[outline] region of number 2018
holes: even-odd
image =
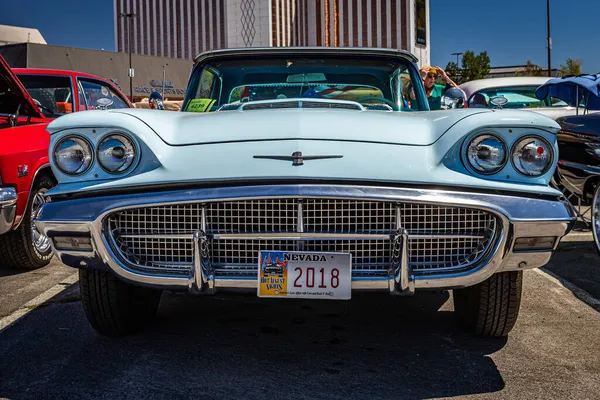
[[[337,268],[333,268],[330,272],[329,276],[326,278],[325,270],[326,269],[322,268],[318,271],[320,276],[320,283],[318,288],[327,288],[327,282],[329,282],[331,288],[336,288],[339,286],[339,271]],[[316,273],[315,268],[306,268],[306,273],[305,286],[308,288],[315,288],[315,275]],[[302,278],[303,270],[297,267],[295,270],[299,274],[294,281],[294,287],[298,288],[303,286],[298,282]]]

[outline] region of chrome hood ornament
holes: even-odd
[[[294,166],[299,166],[304,165],[304,161],[316,160],[320,159],[324,159],[343,158],[343,155],[317,155],[311,156],[307,155],[303,155],[302,152],[296,151],[291,156],[269,155],[256,155],[252,158],[259,159],[267,159],[287,161],[292,161]]]

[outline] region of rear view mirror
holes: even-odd
[[[287,83],[295,83],[316,82],[326,82],[327,80],[325,74],[321,73],[309,73],[307,74],[301,74],[289,75],[286,80]]]

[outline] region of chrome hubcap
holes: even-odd
[[[600,189],[595,191],[592,217],[592,227],[594,231],[594,238],[597,246],[600,250]]]
[[[43,253],[47,252],[50,247],[50,242],[49,238],[38,231],[33,223],[33,220],[39,208],[44,204],[44,200],[43,196],[47,191],[48,189],[42,188],[35,194],[32,202],[31,213],[31,219],[32,223],[31,225],[32,243],[35,248],[39,253]]]

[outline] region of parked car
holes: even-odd
[[[578,111],[578,115],[561,117],[556,120],[561,127],[557,137],[560,158],[555,176],[555,183],[561,190],[576,196],[584,204],[591,204],[592,217],[591,226],[597,250],[600,254],[600,113],[600,73],[593,75],[581,75],[554,79],[539,87],[536,91],[536,97],[542,98],[552,95],[570,103],[582,103],[584,107]]]
[[[378,290],[401,296],[425,290],[453,290],[455,311],[461,324],[480,336],[506,336],[514,326],[519,312],[524,270],[544,266],[576,219],[572,206],[549,184],[557,163],[556,135],[560,125],[544,115],[522,111],[473,109],[429,111],[415,56],[400,50],[350,48],[249,48],[212,51],[197,56],[181,112],[158,112],[144,109],[91,111],[62,117],[51,123],[50,165],[59,182],[36,215],[36,226],[51,239],[57,256],[67,265],[79,268],[82,302],[90,324],[103,335],[118,336],[138,330],[155,315],[163,289],[204,294],[245,288],[259,297],[343,300],[359,290]],[[264,275],[265,259],[287,262],[283,277]],[[401,81],[411,80],[417,99],[404,99]]]
[[[13,71],[47,118],[54,118],[77,111],[82,111],[100,109],[109,109],[132,108],[133,105],[119,87],[109,80],[96,76],[80,72],[65,70],[26,68],[14,68]]]
[[[535,94],[536,89],[548,81],[551,77],[503,77],[501,78],[491,78],[471,81],[461,84],[460,88],[465,92],[467,99],[465,106],[471,108],[497,108],[490,100],[496,97],[503,97],[507,100],[506,104],[501,107],[504,109],[521,109],[541,113],[554,119],[564,116],[576,114],[576,106],[567,104],[564,100],[552,97],[548,97],[543,99],[538,99]]]
[[[0,266],[31,269],[46,265],[52,257],[51,242],[38,232],[33,225],[31,216],[43,202],[43,195],[57,182],[48,164],[48,147],[50,140],[46,127],[47,123],[58,117],[77,111],[101,108],[112,108],[131,107],[131,103],[115,85],[101,78],[86,74],[68,71],[29,69],[10,69],[5,60],[0,56],[0,75],[2,79],[0,93]]]

